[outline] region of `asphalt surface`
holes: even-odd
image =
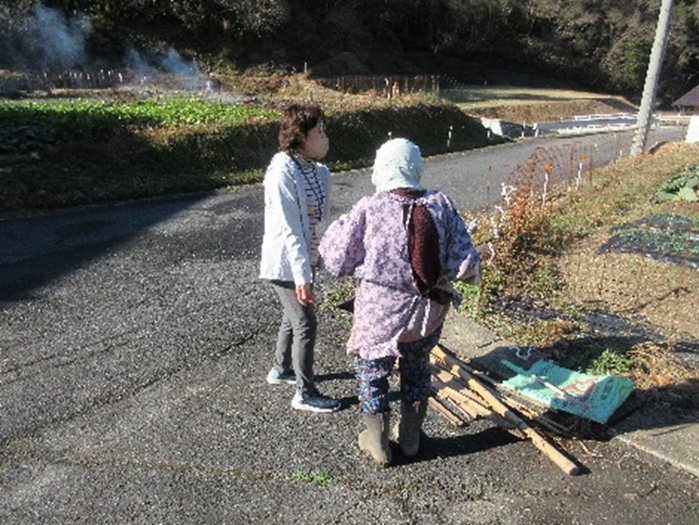
[[[351,362],[342,351],[350,320],[320,304],[320,334],[315,361],[319,389],[342,400],[344,410],[332,415],[312,415],[289,408],[293,387],[267,385],[264,380],[271,362],[279,311],[272,292],[257,280],[258,251],[262,230],[262,193],[259,184],[228,193],[202,194],[109,206],[83,208],[0,220],[0,523],[430,523],[525,524],[652,523],[695,524],[699,519],[698,481],[686,472],[654,459],[617,440],[562,443],[583,466],[585,474],[569,478],[527,441],[520,441],[483,420],[458,430],[430,411],[424,427],[429,436],[418,458],[381,471],[364,459],[354,443],[360,427]],[[557,159],[561,177],[574,175],[581,160],[568,148],[588,148],[585,162],[603,162],[601,150],[617,151],[623,139],[613,136],[526,142],[428,159],[425,185],[442,187],[464,211],[499,201],[500,184],[538,148],[545,147],[544,158]],[[335,214],[371,190],[367,170],[336,175]],[[321,292],[334,284],[323,274]]]

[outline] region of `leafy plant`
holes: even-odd
[[[298,468],[290,475],[290,480],[297,483],[306,482],[310,482],[311,478],[310,474],[302,468]]]
[[[11,128],[30,125],[38,127],[43,134],[55,140],[64,141],[83,138],[104,139],[112,137],[116,134],[122,135],[130,129],[145,129],[157,126],[190,126],[194,127],[206,125],[229,126],[276,119],[278,115],[277,111],[259,107],[217,103],[195,98],[169,98],[160,100],[149,100],[129,102],[118,102],[91,100],[45,101],[9,101],[0,103],[0,127]]]
[[[597,375],[612,374],[626,374],[638,365],[633,358],[623,354],[615,352],[609,349],[605,349],[601,354],[591,361],[587,368],[586,372]]]
[[[477,318],[479,314],[479,310],[481,290],[480,286],[468,284],[461,282],[456,282],[454,285],[456,290],[462,295],[462,301],[459,307],[459,311],[464,313],[472,318]]]
[[[355,289],[354,279],[350,277],[336,279],[333,283],[333,285],[324,291],[323,296],[324,298],[331,307],[336,307],[345,302],[348,301],[354,297]]]
[[[328,471],[322,469],[321,471],[312,475],[311,479],[311,483],[317,486],[321,487],[329,485],[332,480],[332,478]]]
[[[695,202],[699,201],[699,195],[696,190],[699,189],[699,165],[692,165],[684,169],[682,173],[674,176],[662,184],[654,198],[655,202],[676,201],[680,201]]]

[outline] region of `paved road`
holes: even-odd
[[[265,385],[279,313],[272,294],[256,280],[262,204],[259,185],[231,192],[56,212],[41,216],[0,220],[0,523],[490,523],[514,524],[603,523],[697,523],[697,480],[664,464],[655,463],[617,442],[568,442],[565,447],[585,465],[588,474],[568,478],[529,444],[483,422],[455,430],[431,412],[425,426],[430,437],[419,459],[381,472],[362,459],[354,443],[359,426],[351,365],[342,350],[350,320],[321,306],[321,333],[315,365],[321,389],[342,399],[345,409],[336,415],[314,416],[290,410],[290,389]],[[465,210],[496,201],[500,183],[539,146],[551,148],[545,157],[570,158],[563,139],[549,143],[529,142],[428,160],[427,186],[438,180]],[[369,191],[367,171],[337,175],[336,213]],[[572,141],[598,141],[590,152],[606,150],[599,136]],[[621,139],[610,137],[613,151]]]
[[[620,133],[592,134],[569,137],[542,137],[505,145],[438,156],[427,160],[423,183],[428,187],[438,187],[448,193],[455,201],[459,210],[473,210],[501,202],[502,183],[513,184],[516,174],[528,175],[535,172],[534,181],[539,184],[543,183],[544,166],[550,164],[553,170],[551,174],[552,180],[573,179],[579,175],[588,178],[591,169],[602,166],[618,158],[627,156],[630,148],[632,135],[630,131]],[[336,176],[338,188],[335,203],[339,211],[347,208],[360,197],[373,191],[368,170],[361,170]],[[649,149],[660,143],[680,140],[683,131],[682,127],[666,126],[653,131],[648,140]]]

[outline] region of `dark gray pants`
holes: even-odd
[[[275,354],[274,367],[280,372],[288,372],[293,368],[296,375],[296,389],[306,393],[314,392],[314,376],[313,372],[314,350],[317,328],[317,320],[314,305],[302,306],[296,298],[294,283],[285,281],[270,281],[279,298],[283,309],[283,316],[279,330]]]

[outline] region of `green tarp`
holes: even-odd
[[[634,388],[633,382],[627,378],[613,375],[595,376],[578,372],[561,367],[550,361],[542,359],[536,362],[527,370],[520,368],[506,360],[500,362],[517,373],[515,376],[502,383],[503,386],[546,406],[573,414],[602,424],[606,423],[619,406],[626,400]]]

